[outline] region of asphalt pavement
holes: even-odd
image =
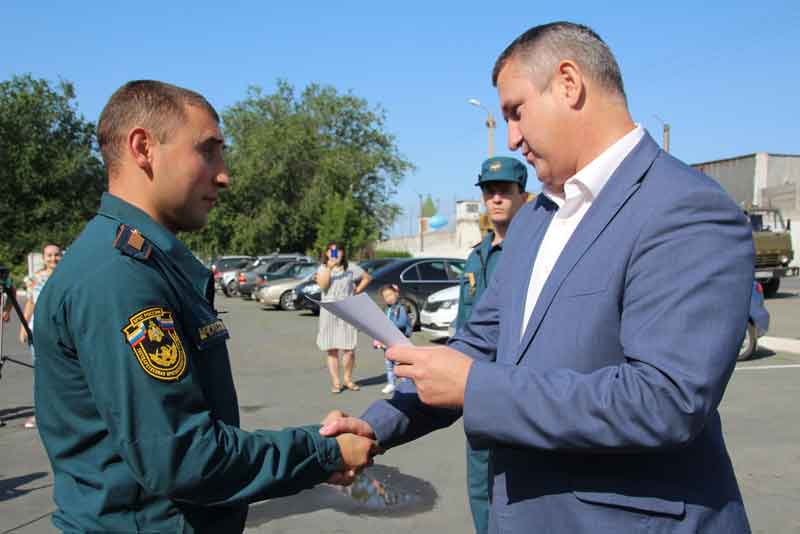
[[[463,427],[459,424],[393,450],[380,457],[352,489],[345,491],[325,485],[294,496],[251,505],[246,533],[403,533],[470,532],[472,528],[465,491],[465,461]],[[244,429],[273,428],[317,422],[331,409],[338,408],[357,415],[380,395],[384,382],[382,352],[372,349],[370,338],[359,337],[356,376],[362,391],[331,395],[323,355],[315,346],[317,319],[307,313],[264,310],[254,302],[218,297],[218,306],[232,334],[230,348]],[[753,360],[738,364],[721,406],[726,441],[734,463],[754,533],[800,533],[800,434],[795,403],[800,396],[800,353],[761,348]],[[26,350],[17,342],[18,322],[5,325],[4,354],[17,361],[6,361],[0,381],[0,416],[7,424],[0,428],[0,534],[33,534],[54,532],[49,517],[53,509],[51,469],[36,432],[22,428],[23,422],[32,412],[32,375]],[[777,298],[766,301],[775,328],[769,335],[796,339],[800,330],[800,288],[787,287]],[[428,342],[424,334],[416,333],[412,341],[419,344]]]

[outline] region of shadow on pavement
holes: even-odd
[[[324,484],[290,497],[275,499],[250,506],[247,523],[247,527],[256,527],[275,520],[299,514],[305,514],[329,508],[350,515],[354,515],[404,517],[432,510],[439,495],[428,481],[400,473],[396,468],[374,464],[359,475],[353,485],[347,488]]]
[[[0,479],[0,502],[9,500],[26,494],[30,492],[52,486],[52,484],[25,489],[16,489],[31,482],[48,476],[47,472],[38,472],[22,476]]]
[[[7,423],[19,419],[28,418],[34,415],[33,406],[21,406],[17,407],[0,409],[0,421]]]
[[[760,360],[772,357],[776,355],[776,353],[770,349],[758,345],[753,355],[746,361],[753,361]]]
[[[376,376],[359,379],[355,380],[355,383],[360,386],[366,386],[377,385],[386,383],[386,374],[376,375]]]
[[[791,299],[800,297],[797,293],[789,292],[779,292],[774,295],[774,296],[767,299],[768,300],[776,300]]]

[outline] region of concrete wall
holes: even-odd
[[[789,183],[800,184],[800,156],[792,155],[769,155],[767,169],[767,182],[766,187],[781,186]]]
[[[692,165],[698,170],[716,179],[738,204],[747,204],[756,203],[759,189],[756,185],[754,180],[756,173],[756,154],[747,156]]]
[[[456,219],[455,230],[444,230],[424,232],[421,244],[419,234],[394,238],[379,242],[375,246],[375,250],[402,251],[408,252],[415,257],[451,257],[465,259],[475,244],[481,240],[479,225],[481,203],[473,200],[461,200],[456,202]]]
[[[423,235],[423,248],[420,248],[420,240],[418,235],[398,237],[376,243],[376,250],[404,251],[408,252],[415,257],[432,257],[437,256],[458,258],[465,259],[475,242],[470,243],[467,247],[459,247],[457,244],[456,232],[443,230],[443,231],[428,232]]]

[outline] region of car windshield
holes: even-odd
[[[764,231],[781,232],[785,232],[786,230],[782,216],[778,211],[760,211],[758,212],[753,212],[748,214],[754,231],[759,232]]]
[[[299,278],[303,276],[306,270],[310,267],[313,269],[314,266],[311,266],[307,263],[296,263],[292,264],[286,273],[290,277],[295,278]]]
[[[463,274],[465,265],[465,262],[461,261],[449,261],[447,265],[448,269],[448,274],[450,279],[459,280]]]
[[[282,274],[286,272],[292,265],[292,260],[279,260],[271,263],[269,265],[266,272],[272,274]]]
[[[218,262],[217,271],[227,270],[240,269],[245,266],[252,262],[248,259],[244,258],[229,258],[227,259],[223,259]]]
[[[298,269],[295,275],[296,278],[304,278],[312,274],[317,270],[317,266],[312,264],[308,264],[303,266]]]

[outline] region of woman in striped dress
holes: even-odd
[[[322,308],[320,310],[317,344],[320,350],[327,352],[327,365],[332,383],[331,392],[340,394],[343,386],[350,390],[356,391],[361,388],[351,380],[355,361],[355,348],[357,341],[357,329]],[[364,291],[371,278],[357,265],[348,265],[345,249],[336,243],[329,243],[322,256],[317,274],[317,282],[321,289],[323,302],[340,300]],[[343,381],[339,379],[339,350],[343,353],[342,359],[344,368]]]

